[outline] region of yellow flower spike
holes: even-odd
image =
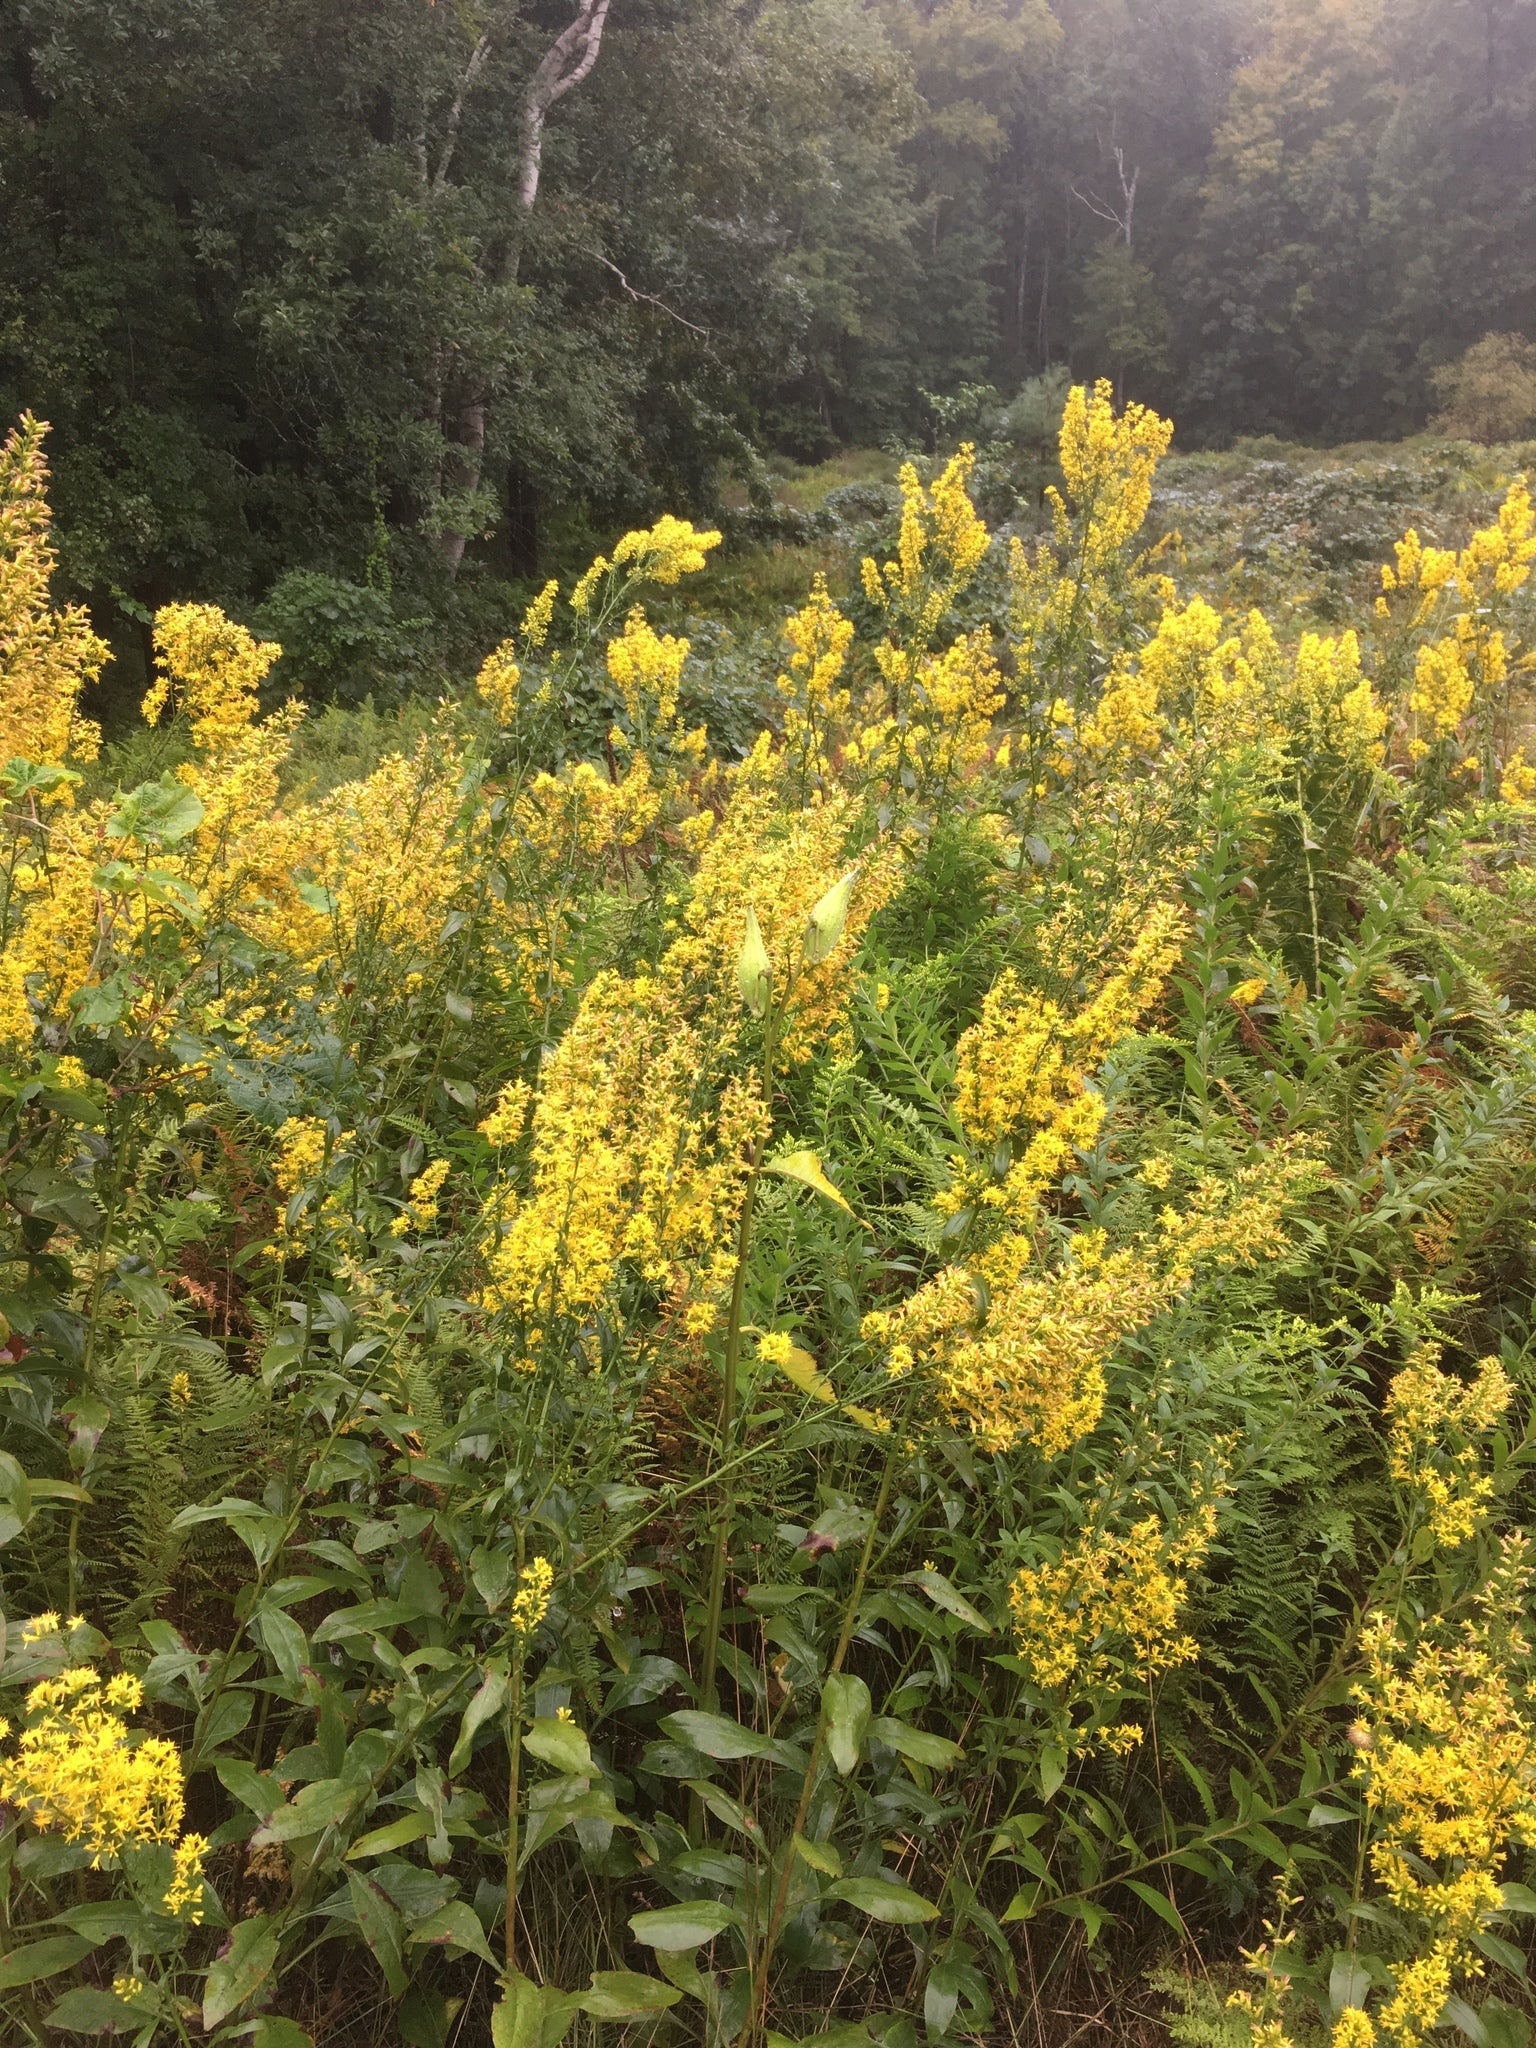
[[[537,1557],[529,1562],[520,1573],[509,1613],[509,1624],[513,1634],[520,1639],[531,1635],[548,1613],[554,1580],[553,1567],[547,1558]]]

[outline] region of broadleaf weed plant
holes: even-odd
[[[1187,601],[1138,539],[1169,424],[1096,388],[1070,396],[1050,536],[1011,555],[1006,630],[958,623],[992,541],[970,503],[970,452],[903,480],[895,549],[862,569],[863,631],[819,579],[790,618],[756,743],[728,764],[684,720],[691,647],[645,609],[704,564],[719,537],[673,517],[625,536],[566,594],[549,584],[466,692],[355,780],[285,796],[300,708],[260,708],[275,650],[206,605],[162,609],[146,721],[173,721],[175,768],[109,789],[80,702],[106,656],[82,613],[54,608],[41,428],[23,421],[0,459],[3,874],[0,1352],[0,2003],[9,2039],[105,2031],[150,2044],[640,2040],[857,2047],[1049,2036],[1064,1988],[1101,1976],[1100,2006],[1155,1969],[1181,2038],[1411,2048],[1448,2025],[1482,2048],[1525,2042],[1522,1864],[1534,1808],[1527,1543],[1536,1046],[1519,976],[1531,941],[1533,785],[1519,744],[1536,534],[1524,488],[1454,557],[1403,541],[1374,615],[1329,638]]]

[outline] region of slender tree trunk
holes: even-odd
[[[596,64],[611,0],[576,0],[576,14],[542,57],[524,93],[520,114],[519,176],[515,207],[499,250],[488,266],[490,281],[501,286],[516,283],[529,219],[537,197],[545,123],[551,109],[566,92],[581,83]],[[444,488],[450,493],[471,493],[479,488],[483,471],[490,395],[489,380],[481,373],[468,381],[460,394],[451,446],[443,466]],[[441,534],[440,549],[450,575],[458,573],[468,536],[449,527]]]

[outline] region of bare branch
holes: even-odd
[[[596,261],[608,270],[618,279],[621,289],[634,300],[644,302],[656,307],[674,321],[705,340],[709,339],[709,330],[685,318],[659,298],[632,286],[623,272],[606,257],[596,252],[592,252]]]

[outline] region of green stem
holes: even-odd
[[[516,1928],[519,1836],[520,1754],[523,1678],[523,1655],[520,1645],[514,1648],[506,1736],[509,1765],[506,1854],[504,1952],[506,1973],[509,1980],[516,1969]]]
[[[764,1158],[771,1133],[772,1070],[779,1005],[771,1003],[766,1015],[762,1071],[763,1100],[771,1122],[753,1147],[738,1226],[734,1272],[724,1355],[722,1392],[717,1435],[717,1457],[724,1468],[735,1420],[746,1279],[756,1199]],[[700,1705],[707,1711],[718,1710],[717,1670],[729,1545],[735,1502],[733,1492],[727,1487],[717,1507],[700,1669]]]
[[[795,1858],[794,1839],[803,1835],[826,1738],[825,1684],[824,1680],[821,1708],[789,1839],[781,1847],[781,1864],[772,1905],[754,1970],[752,2019],[746,2035],[749,2041],[761,2040],[765,2031],[771,1961],[786,1909]],[[902,1455],[894,1447],[887,1460],[827,1676],[840,1674],[853,1636],[880,1525]]]

